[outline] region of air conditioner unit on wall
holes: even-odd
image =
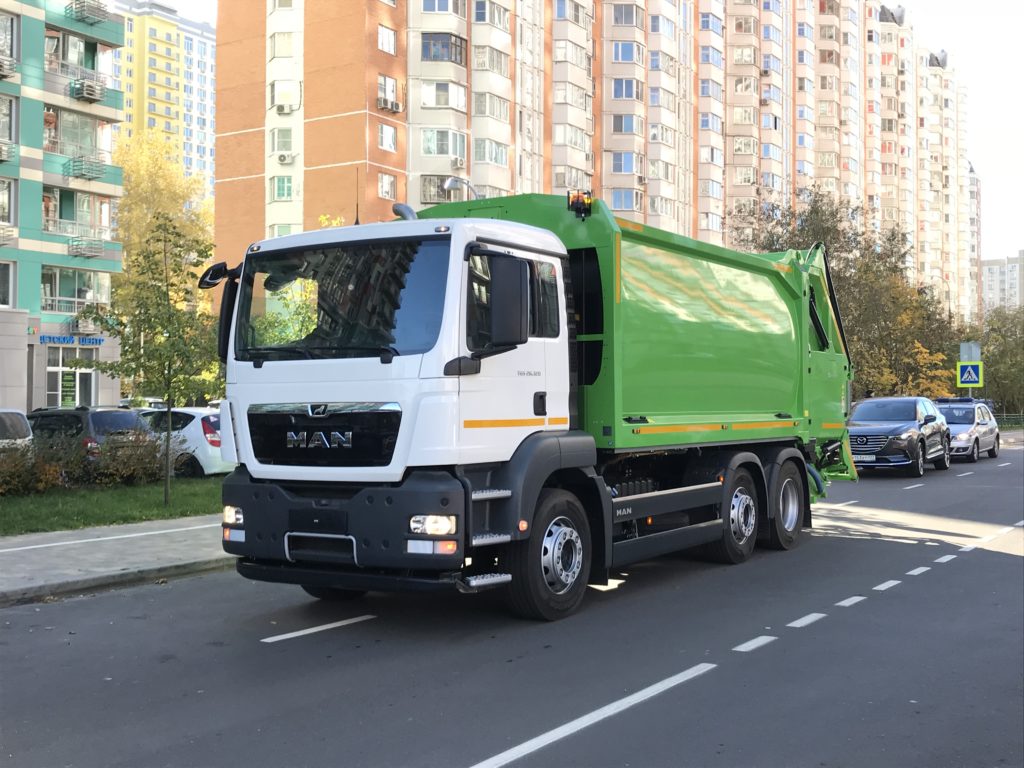
[[[295,155],[291,152],[279,152],[276,158],[278,163],[284,165],[293,164]]]
[[[452,157],[451,162],[452,168],[460,169],[465,168],[466,162],[465,158],[457,157]]]
[[[277,104],[276,107],[276,112],[279,114],[289,114],[295,111],[295,106],[288,104]]]

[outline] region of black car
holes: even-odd
[[[41,408],[26,414],[37,441],[50,442],[80,440],[87,457],[97,457],[102,447],[109,439],[114,445],[135,439],[140,433],[149,435],[150,431],[145,423],[141,420],[137,411],[121,408],[93,408],[82,406],[73,408]]]
[[[868,399],[855,404],[848,423],[853,460],[858,469],[902,467],[910,477],[922,477],[926,462],[933,462],[936,469],[944,470],[950,467],[950,431],[945,419],[933,402],[925,397],[881,397]]]

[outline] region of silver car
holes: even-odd
[[[980,400],[965,398],[939,398],[935,400],[940,411],[945,417],[951,431],[951,455],[955,458],[964,458],[970,462],[977,462],[981,452],[986,451],[989,457],[995,458],[999,454],[1000,437],[998,424],[988,405]]]
[[[31,445],[33,432],[24,412],[17,410],[0,408],[0,448],[22,448]]]

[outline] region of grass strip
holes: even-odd
[[[98,488],[52,489],[40,494],[0,497],[0,535],[4,536],[31,533],[72,530],[81,528],[210,514],[221,511],[221,477],[200,479],[176,479],[172,481],[170,506],[163,506],[163,482],[142,486],[119,486]]]

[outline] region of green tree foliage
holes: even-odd
[[[980,339],[984,371],[984,396],[993,399],[997,411],[1018,414],[1024,412],[1024,307],[1009,308],[999,307],[986,313]]]
[[[958,334],[929,290],[909,285],[904,270],[912,255],[905,232],[895,227],[880,233],[864,228],[861,210],[850,201],[816,188],[804,191],[796,208],[767,202],[758,209],[735,212],[730,218],[731,241],[739,248],[756,252],[777,252],[789,249],[805,249],[818,242],[825,243],[855,373],[853,397],[899,394],[946,395],[953,391],[954,375],[950,351]]]

